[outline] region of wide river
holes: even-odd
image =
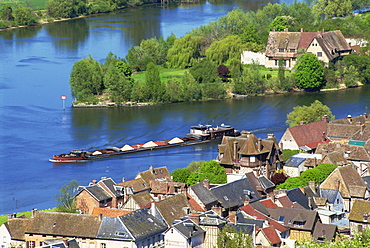
[[[54,198],[63,184],[75,179],[82,185],[86,185],[93,179],[99,179],[104,176],[113,178],[118,183],[122,178],[133,179],[137,173],[150,167],[167,166],[170,171],[176,168],[187,166],[191,161],[214,159],[217,155],[217,143],[208,144],[143,153],[77,164],[54,164],[48,161],[51,156],[75,149],[101,148],[112,145],[134,144],[185,136],[191,125],[202,123],[218,125],[222,123],[229,124],[240,130],[248,130],[263,138],[273,132],[279,140],[286,127],[286,115],[297,105],[308,105],[317,98],[330,107],[337,118],[343,118],[348,114],[359,115],[365,112],[370,104],[370,88],[366,87],[335,92],[303,94],[298,93],[259,97],[253,97],[242,100],[233,100],[172,104],[157,106],[126,108],[92,109],[71,109],[71,98],[69,86],[69,74],[74,63],[89,54],[101,62],[110,51],[123,58],[131,46],[139,44],[142,39],[162,36],[166,37],[173,33],[179,38],[194,28],[208,23],[224,15],[238,5],[244,10],[255,10],[265,5],[268,1],[239,1],[217,4],[207,2],[197,5],[188,5],[166,8],[158,6],[140,7],[102,15],[30,28],[16,29],[0,33],[0,210],[0,214],[27,211],[33,208],[44,209],[56,206]],[[65,111],[60,95],[67,95]]]

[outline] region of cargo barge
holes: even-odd
[[[176,137],[170,140],[156,141],[151,141],[142,144],[130,145],[127,144],[121,147],[109,147],[102,149],[88,151],[78,150],[74,150],[69,153],[57,155],[54,155],[52,159],[49,159],[50,162],[59,163],[65,163],[86,162],[90,160],[126,154],[159,149],[199,144],[217,140],[221,140],[223,136],[239,136],[240,132],[235,130],[233,127],[223,124],[214,128],[212,125],[202,125],[192,126],[189,133],[185,137],[179,138]]]

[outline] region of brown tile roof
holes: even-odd
[[[361,130],[361,126],[357,125],[345,124],[329,123],[327,129],[327,135],[329,138],[338,140],[345,139],[354,139],[355,136],[359,134]]]
[[[145,190],[149,190],[150,189],[149,184],[145,184],[144,180],[142,178],[138,178],[136,179],[135,179],[123,182],[117,183],[118,186],[129,187],[131,187],[133,192],[133,193],[137,193]]]
[[[124,210],[120,209],[104,208],[94,208],[92,214],[93,215],[97,215],[102,214],[103,216],[112,217],[117,217],[125,215],[132,212],[133,211]]]
[[[313,233],[313,238],[317,240],[321,238],[323,238],[327,241],[331,241],[336,237],[337,229],[337,225],[325,224],[317,222]]]
[[[270,217],[276,220],[277,220],[283,216],[284,216],[283,221],[285,226],[296,229],[307,230],[312,231],[314,230],[314,226],[319,217],[317,212],[312,210],[301,209],[293,208],[277,208],[275,209],[269,209],[269,211],[271,215]],[[299,222],[303,223],[303,225],[298,225]]]
[[[356,199],[354,202],[348,218],[350,221],[365,222],[370,223],[370,201],[368,201],[360,199]],[[367,215],[367,221],[364,220],[364,216],[366,217]]]
[[[188,199],[189,203],[193,209],[197,212],[204,212],[207,210],[205,209],[196,202],[193,198],[188,195]]]
[[[324,120],[314,122],[310,123],[289,128],[291,134],[294,138],[298,146],[299,147],[312,143],[320,141],[323,141],[323,135],[324,131],[326,134],[327,126],[327,122]]]
[[[154,200],[148,191],[143,191],[145,192],[142,192],[135,194],[131,196],[134,200],[140,207],[141,208],[146,207],[148,208],[153,201],[154,203]]]
[[[264,234],[266,238],[267,238],[271,245],[278,244],[282,242],[276,231],[276,229],[272,226],[264,228],[261,229],[261,230]]]
[[[346,154],[346,159],[349,160],[366,161],[370,161],[370,154],[368,153],[367,152],[365,148],[360,146],[337,143],[329,143],[325,144],[319,144],[318,148],[317,148],[315,153],[318,154],[324,154],[328,152],[328,153],[336,151],[342,154]]]
[[[62,236],[73,237],[77,237],[96,238],[100,225],[102,220],[100,216],[80,214],[76,214],[55,212],[41,212],[37,211],[32,219],[31,218],[28,226],[25,233],[36,234],[40,234]]]
[[[316,38],[318,42],[323,49],[327,56],[328,56],[329,60],[333,60],[335,58],[340,56],[339,52],[342,52],[351,51],[351,49],[349,45],[346,41],[343,35],[340,30],[334,30],[336,31],[320,32],[316,37]]]
[[[297,49],[307,49],[312,42],[314,38],[318,35],[319,32],[301,32],[300,41]]]
[[[263,199],[265,200],[260,200],[261,203],[268,208],[277,208],[278,206],[270,199]]]
[[[142,178],[144,181],[146,185],[150,185],[150,181],[152,180],[163,179],[167,181],[172,181],[171,176],[171,175],[168,170],[167,167],[163,166],[165,167],[154,168],[151,166],[149,170],[142,172],[137,174],[136,178]]]
[[[324,163],[333,164],[339,166],[341,166],[349,164],[349,162],[344,158],[343,153],[337,152],[339,151],[336,151],[325,154],[323,156],[322,162]]]
[[[11,237],[12,240],[16,240],[25,241],[25,231],[30,221],[28,218],[15,218],[8,220],[9,221],[4,224],[10,233]]]
[[[188,214],[186,213],[185,209],[187,208],[191,211],[193,210],[185,194],[178,194],[165,199],[154,204],[156,208],[163,218],[168,225],[171,226],[173,221],[175,220],[179,220]]]
[[[177,189],[183,191],[185,191],[185,188],[186,184],[184,183],[177,182],[159,181],[150,181],[151,194],[152,193],[157,194],[173,194],[177,193],[176,190]]]

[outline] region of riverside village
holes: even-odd
[[[8,220],[0,226],[0,248],[156,248],[197,247],[201,248],[234,247],[225,245],[229,240],[240,239],[238,244],[249,244],[240,247],[296,247],[305,242],[332,242],[352,237],[370,227],[370,115],[366,114],[331,120],[325,115],[318,121],[287,128],[279,141],[272,133],[265,137],[258,137],[245,129],[238,135],[224,135],[218,142],[218,155],[210,163],[222,167],[227,183],[213,183],[208,177],[194,184],[177,181],[165,166],[157,168],[149,166],[132,180],[125,180],[125,175],[119,175],[123,178],[118,183],[109,177],[87,178],[83,185],[79,186],[72,197],[77,213],[51,212],[33,209],[30,217],[13,213],[8,215]],[[296,32],[270,32],[265,55],[261,57],[267,67],[277,67],[279,58],[283,56],[287,67],[293,68],[297,49],[304,48],[326,62],[354,51],[338,31],[310,33]],[[283,150],[298,151],[287,159],[283,159]],[[198,177],[202,177],[202,172],[198,172]],[[332,168],[328,173],[328,164]]]

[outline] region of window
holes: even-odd
[[[295,49],[290,49],[290,52],[295,52]]]
[[[279,52],[284,52],[284,49],[283,48],[279,48]]]
[[[275,60],[275,66],[278,66],[278,60]]]
[[[283,222],[285,218],[285,216],[279,216],[278,219],[278,221]]]
[[[106,243],[101,243],[100,247],[102,248],[106,248]]]
[[[269,57],[269,60],[273,60],[273,57]]]
[[[322,52],[317,52],[317,57],[322,57]]]
[[[29,248],[31,248],[35,247],[35,241],[29,241]]]
[[[255,156],[250,156],[250,162],[256,162]]]
[[[296,61],[296,58],[292,58],[292,61]]]

